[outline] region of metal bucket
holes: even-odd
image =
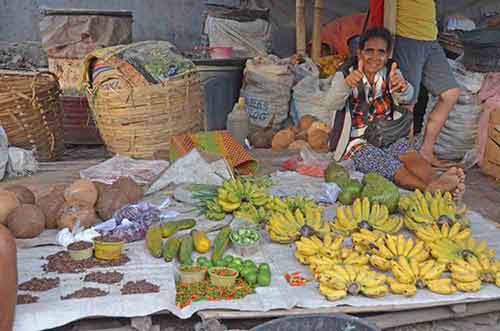
[[[251,329],[251,331],[301,331],[305,330],[312,331],[337,331],[345,330],[368,331],[380,331],[381,329],[374,324],[368,322],[356,317],[343,314],[331,314],[327,315],[323,314],[310,314],[312,315],[295,316],[280,318],[261,324]]]

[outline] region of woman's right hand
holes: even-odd
[[[352,88],[356,88],[357,87],[360,80],[362,80],[363,76],[364,76],[363,69],[363,62],[360,58],[358,61],[358,65],[357,69],[353,70],[345,79],[345,83]]]

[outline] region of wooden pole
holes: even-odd
[[[305,14],[304,16],[305,8],[305,0],[296,0],[296,53],[302,55],[306,55],[306,47],[305,26]]]
[[[323,0],[315,0],[314,11],[314,20],[312,40],[312,50],[311,54],[312,60],[317,64],[321,56],[321,21],[323,6]]]

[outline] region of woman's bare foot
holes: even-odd
[[[460,179],[458,174],[458,170],[456,167],[452,167],[431,182],[427,186],[425,190],[432,193],[437,191],[446,192],[455,192],[455,191],[460,183]]]

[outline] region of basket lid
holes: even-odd
[[[482,47],[493,46],[500,46],[500,27],[496,28],[490,28],[478,29],[470,31],[464,31],[462,37],[463,42],[469,44],[476,46]]]
[[[41,11],[42,15],[47,16],[70,16],[89,15],[108,16],[131,17],[133,16],[132,11],[120,10],[116,10],[112,11],[108,10],[103,10],[81,9],[62,9],[42,8]]]

